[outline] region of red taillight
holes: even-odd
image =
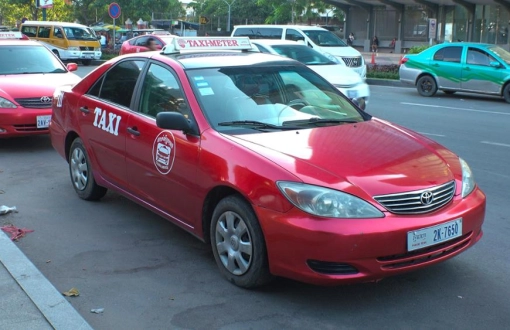
[[[408,58],[404,56],[404,57],[401,58],[399,62],[399,65],[405,64],[408,60]]]

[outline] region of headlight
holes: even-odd
[[[97,51],[101,51],[101,48],[94,48],[94,51],[99,52]]]
[[[286,198],[297,207],[303,211],[317,216],[339,218],[377,218],[384,217],[384,214],[367,202],[361,199],[346,193],[322,187],[300,183],[279,181],[277,185]]]
[[[79,47],[68,47],[68,51],[79,51],[80,50]]]
[[[470,194],[474,189],[475,187],[475,183],[473,175],[471,170],[467,163],[461,158],[459,158],[462,170],[462,192],[461,194],[463,198]]]
[[[17,108],[17,106],[10,101],[2,97],[0,97],[0,108]]]

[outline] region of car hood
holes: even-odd
[[[339,189],[354,185],[370,196],[388,194],[423,189],[448,182],[461,176],[458,158],[455,154],[429,139],[389,123],[374,119],[366,122],[294,131],[285,131],[273,133],[251,134],[231,136],[230,138],[274,162],[295,175],[304,182]],[[455,164],[452,170],[450,164]]]
[[[320,49],[323,53],[324,52],[328,53],[337,57],[360,57],[361,53],[355,49],[349,46],[343,47],[333,47],[321,46]]]
[[[353,70],[349,68],[342,65],[313,65],[307,66],[319,74],[331,83],[337,85],[346,86],[350,86],[362,83],[360,75]]]
[[[11,99],[20,98],[32,98],[46,96],[52,97],[56,87],[63,85],[74,84],[80,81],[79,77],[73,73],[36,74],[14,75],[6,75],[0,76],[0,95],[8,95]]]

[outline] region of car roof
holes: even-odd
[[[91,28],[87,26],[82,24],[68,22],[50,21],[25,21],[22,25],[30,26],[45,25],[54,25],[70,27],[80,27]]]
[[[329,31],[323,28],[318,26],[300,25],[262,25],[255,24],[251,25],[237,25],[233,28],[289,28],[305,30],[310,30],[327,31]]]
[[[301,65],[301,63],[291,59],[274,55],[255,52],[227,51],[218,51],[214,52],[206,51],[204,52],[185,52],[180,54],[162,55],[172,58],[177,61],[186,69],[224,67],[247,66],[270,66],[293,65]]]
[[[252,43],[258,43],[258,44],[271,46],[276,45],[287,45],[302,46],[307,47],[307,46],[298,42],[290,40],[274,39],[253,39],[249,41]]]
[[[30,40],[10,39],[0,39],[0,46],[37,46],[43,47],[45,46],[36,41]]]
[[[439,45],[444,46],[474,46],[485,47],[496,46],[496,45],[485,43],[467,42],[453,42],[449,43],[444,43]]]

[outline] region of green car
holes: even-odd
[[[406,55],[402,58],[399,72],[401,82],[415,85],[420,95],[425,96],[434,96],[438,89],[447,94],[452,94],[458,91],[502,96],[510,104],[510,52],[495,45],[463,42],[456,43],[445,43],[433,46],[418,54]]]

